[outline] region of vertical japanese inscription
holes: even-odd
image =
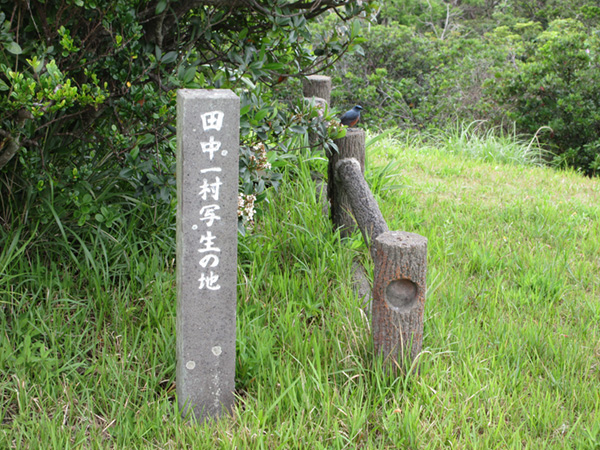
[[[177,383],[178,401],[183,414],[193,413],[198,420],[219,416],[225,410],[230,409],[234,401],[236,280],[237,258],[237,209],[239,118],[239,98],[229,90],[179,90],[178,94],[177,137],[177,190],[178,194],[177,231]]]

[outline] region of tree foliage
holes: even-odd
[[[364,119],[373,127],[447,128],[455,122],[484,121],[488,128],[516,126],[517,131],[536,138],[553,157],[553,162],[572,166],[588,174],[597,174],[600,167],[600,99],[598,95],[599,71],[600,7],[592,0],[546,0],[533,2],[528,0],[467,0],[459,2],[440,0],[393,0],[384,4],[377,24],[369,28],[362,46],[364,54],[351,56],[330,70],[338,87],[333,96],[337,102],[351,104],[356,96],[365,110]]]
[[[179,0],[84,0],[28,1],[0,0],[0,187],[1,191],[0,218],[5,228],[27,216],[44,222],[56,220],[101,226],[117,225],[130,198],[172,206],[175,94],[177,88],[231,88],[242,97],[241,192],[260,197],[266,186],[278,182],[278,175],[265,168],[311,125],[325,141],[340,131],[317,119],[318,113],[289,96],[297,93],[298,79],[329,66],[357,42],[359,26],[351,20],[370,13],[370,3],[332,0],[295,1],[283,0]],[[338,25],[315,37],[309,29],[309,22],[326,13],[336,14]],[[267,158],[257,171],[256,158]]]
[[[517,124],[518,128],[530,134],[539,134],[548,149],[556,155],[556,160],[562,164],[576,167],[588,174],[596,174],[600,168],[600,96],[597,88],[600,84],[600,37],[597,32],[589,34],[584,24],[574,19],[558,19],[551,22],[546,30],[541,31],[541,27],[535,27],[540,33],[533,33],[534,39],[530,40],[522,33],[510,36],[517,45],[519,54],[514,67],[496,72],[496,82],[488,88],[498,101],[507,108],[509,117]]]

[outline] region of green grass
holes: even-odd
[[[558,172],[511,159],[509,165],[495,158],[472,157],[476,142],[468,139],[454,149],[387,137],[373,141],[368,150],[368,174],[390,228],[420,233],[428,238],[428,293],[425,311],[425,331],[419,376],[390,377],[373,357],[368,318],[352,290],[351,267],[354,257],[369,262],[358,235],[343,242],[319,212],[307,166],[291,171],[280,193],[274,194],[253,234],[240,239],[238,286],[237,403],[231,416],[201,425],[185,423],[175,408],[175,283],[170,238],[141,240],[133,228],[109,241],[98,233],[97,245],[88,246],[76,264],[66,249],[56,248],[57,258],[47,265],[31,254],[15,231],[3,238],[0,265],[0,448],[124,448],[180,449],[185,448],[331,448],[600,449],[600,182],[569,172]]]

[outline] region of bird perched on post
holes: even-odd
[[[360,112],[363,108],[357,105],[342,115],[340,119],[341,120],[341,124],[350,127],[354,127],[358,122],[360,118]]]

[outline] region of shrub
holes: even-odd
[[[463,121],[484,120],[502,116],[483,94],[482,84],[494,73],[493,66],[504,62],[502,48],[489,47],[482,39],[467,37],[455,30],[442,39],[432,34],[420,34],[416,28],[393,23],[385,25],[374,25],[365,34],[365,42],[361,44],[363,54],[355,54],[348,57],[332,71],[335,87],[332,97],[337,103],[349,106],[359,102],[365,109],[364,114],[365,120],[369,125],[385,128],[396,126],[422,129],[434,127],[441,128]]]
[[[5,230],[25,221],[67,223],[73,226],[116,227],[126,208],[135,208],[136,200],[173,208],[175,92],[178,88],[232,88],[242,99],[241,135],[243,176],[240,191],[260,196],[265,187],[277,182],[279,178],[267,169],[248,175],[251,150],[263,146],[273,160],[275,152],[288,150],[290,141],[313,126],[324,140],[330,140],[330,132],[323,122],[314,123],[315,113],[306,112],[292,80],[314,72],[352,48],[357,38],[357,26],[347,26],[344,31],[313,36],[308,28],[309,21],[333,9],[347,23],[372,6],[368,3],[304,2],[291,3],[284,0],[269,0],[263,3],[242,2],[233,9],[227,2],[148,0],[66,0],[31,2],[0,1],[0,199],[0,222]],[[300,102],[292,105],[288,96],[295,95]],[[313,47],[311,38],[318,39],[318,46]]]
[[[515,121],[519,130],[531,134],[539,133],[540,139],[554,155],[558,162],[574,166],[588,174],[595,174],[600,167],[600,96],[597,88],[600,84],[600,62],[598,51],[600,47],[599,30],[589,30],[580,22],[573,19],[561,19],[552,22],[548,28],[529,42],[523,41],[519,47],[521,52],[515,61],[515,65],[497,73],[497,82],[487,87],[501,105],[509,109],[509,117]]]

